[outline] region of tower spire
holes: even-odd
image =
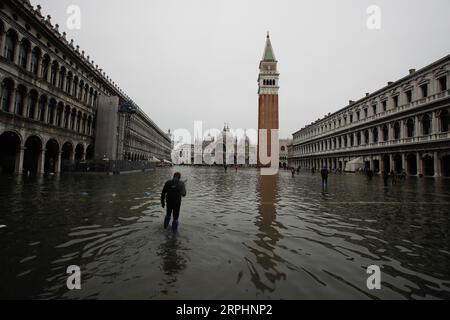
[[[274,53],[271,42],[270,38],[270,34],[268,30],[267,35],[266,43],[265,47],[262,61],[271,62],[276,62],[275,54]]]

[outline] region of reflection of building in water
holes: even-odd
[[[175,235],[169,234],[166,238],[166,242],[162,243],[157,251],[157,255],[162,258],[162,263],[161,268],[167,278],[163,280],[163,285],[171,285],[176,283],[178,275],[186,268],[186,259],[178,252],[183,249],[181,243]]]
[[[277,270],[277,262],[283,262],[282,258],[276,255],[274,249],[278,242],[282,237],[278,229],[284,227],[276,221],[277,212],[276,207],[278,199],[278,175],[274,176],[260,176],[257,187],[257,191],[259,198],[258,212],[259,214],[255,224],[258,228],[257,238],[254,242],[257,247],[249,247],[250,251],[255,255],[257,266],[264,268],[264,276],[272,284],[279,280],[283,280],[287,277],[284,273]],[[252,281],[257,288],[262,291],[268,290],[272,292],[275,288],[266,284],[264,280],[250,260],[247,260],[252,277]]]

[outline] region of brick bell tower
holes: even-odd
[[[260,140],[259,133],[261,129],[267,129],[267,144],[268,156],[271,156],[270,152],[272,146],[271,141],[271,134],[270,129],[279,129],[279,101],[278,96],[279,88],[278,84],[279,80],[279,74],[277,68],[278,61],[276,60],[272,46],[269,33],[267,35],[263,58],[260,63],[259,69],[260,71],[258,79],[258,84],[259,88],[258,92],[259,98],[258,125],[258,166],[261,167],[260,156]],[[277,148],[279,146],[273,146]]]

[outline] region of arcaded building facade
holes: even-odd
[[[437,177],[450,177],[450,94],[449,85],[450,59],[449,55],[417,71],[412,68],[407,76],[395,82],[389,82],[387,86],[357,101],[350,101],[348,106],[313,123],[293,134],[293,148],[290,164],[297,167],[308,168],[319,168],[326,166],[330,169],[346,169],[346,164],[357,159],[362,162],[365,169],[371,169],[377,172],[387,171],[404,172],[410,175]]]
[[[73,162],[99,158],[141,160],[148,159],[154,156],[169,160],[171,144],[169,137],[154,124],[149,117],[138,108],[125,129],[125,121],[120,121],[124,116],[118,113],[119,106],[130,99],[92,60],[71,41],[67,41],[65,32],[60,34],[58,24],[53,25],[50,16],[42,17],[40,5],[34,8],[28,0],[20,1],[3,0],[0,5],[0,173],[58,173]],[[96,145],[101,146],[106,144],[101,138],[114,136],[115,143],[111,145],[111,154],[96,151]],[[111,116],[117,121],[96,128],[98,122],[106,124]],[[105,112],[100,116],[97,111],[103,102]],[[131,139],[124,139],[126,132]],[[101,119],[104,115],[108,119]]]

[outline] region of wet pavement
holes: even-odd
[[[261,177],[256,169],[227,170],[210,168],[181,167],[139,174],[115,176],[67,175],[42,178],[0,177],[0,298],[171,299],[423,299],[450,298],[450,180],[419,179],[413,178],[385,187],[378,177],[369,182],[363,175],[330,175],[328,190],[322,191],[319,175],[304,172],[294,178],[285,170],[274,177]],[[178,235],[162,228],[164,214],[159,198],[162,186],[175,170],[180,170],[186,182],[188,195],[183,202]],[[371,265],[380,265],[382,273],[382,289],[370,291],[366,285],[366,268]],[[66,268],[77,264],[81,269],[81,290],[68,291]]]

